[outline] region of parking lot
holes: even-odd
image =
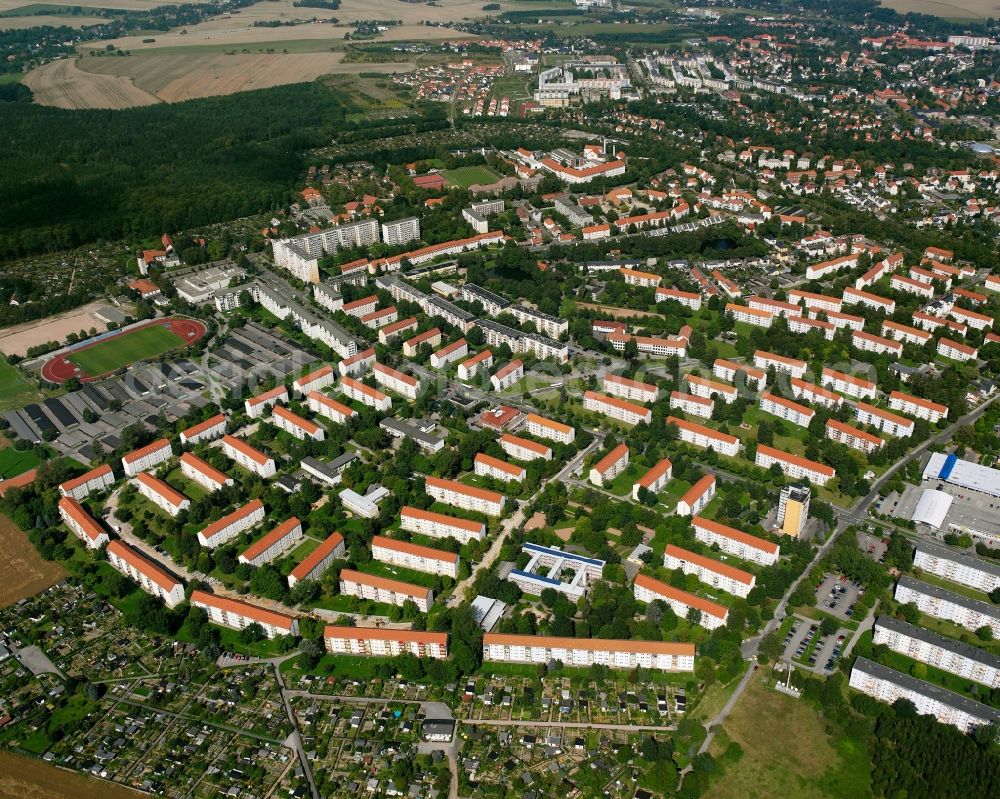
[[[817,590],[816,607],[825,613],[838,617],[845,620],[853,619],[855,605],[863,590],[860,586],[842,576],[828,574]]]
[[[782,660],[793,662],[817,673],[829,674],[834,670],[852,633],[849,629],[841,628],[832,634],[824,636],[820,630],[820,622],[802,617],[796,616],[784,640],[785,648]]]

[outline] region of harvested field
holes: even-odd
[[[75,0],[71,3],[63,3],[53,0],[49,3],[37,2],[33,0],[0,0],[0,13],[16,9],[36,7],[40,5],[67,6],[86,8],[104,8],[130,10],[146,10],[160,6],[190,2],[196,4],[204,0]]]
[[[145,795],[116,784],[98,780],[53,766],[39,760],[19,756],[0,750],[0,799],[91,799],[97,795],[105,799],[137,799]]]
[[[65,578],[67,573],[56,563],[43,560],[29,540],[26,533],[20,529],[6,516],[0,514],[0,543],[6,555],[0,561],[0,607],[5,607],[13,604],[23,598],[31,596]],[[11,794],[4,794],[4,784],[2,775],[6,772],[3,761],[0,761],[0,798]]]
[[[26,16],[0,17],[0,30],[16,30],[44,26],[58,27],[63,26],[76,28],[105,23],[105,19],[94,17],[71,15],[62,16],[54,15],[30,15]]]
[[[999,16],[1000,4],[995,0],[954,0],[954,2],[945,2],[937,0],[880,0],[882,5],[902,13],[912,12],[931,15],[951,19],[982,19]]]
[[[119,109],[152,104],[159,101],[156,97],[135,86],[129,79],[117,76],[98,75],[80,70],[75,59],[60,59],[38,68],[27,74],[23,81],[34,93],[34,101],[42,105],[68,109],[92,108]]]
[[[47,318],[0,329],[0,350],[3,354],[25,356],[30,347],[53,341],[63,342],[69,333],[75,333],[92,328],[102,331],[106,330],[105,323],[98,321],[94,312],[106,304],[94,302],[60,315],[55,315]],[[124,313],[130,312],[132,308],[122,309]]]

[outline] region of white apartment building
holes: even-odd
[[[598,486],[603,486],[612,481],[625,470],[628,465],[630,454],[627,445],[619,444],[593,466],[590,471],[589,478],[592,483]]]
[[[859,256],[853,253],[845,255],[817,264],[808,266],[806,270],[806,276],[807,280],[816,280],[828,274],[832,274],[844,269],[851,269],[857,267]]]
[[[383,240],[387,245],[396,246],[420,239],[420,225],[418,217],[408,217],[400,220],[384,223],[381,227]]]
[[[325,430],[319,425],[302,417],[282,406],[275,406],[272,411],[272,415],[270,419],[271,424],[300,440],[324,441],[325,437]]]
[[[538,459],[551,460],[553,455],[551,448],[543,444],[509,434],[504,432],[499,439],[500,447],[511,457],[523,461],[530,461]]]
[[[949,410],[947,406],[924,399],[905,394],[897,390],[893,390],[889,396],[889,407],[920,419],[924,419],[933,424],[948,417]]]
[[[256,542],[251,545],[238,556],[238,561],[256,567],[260,567],[281,556],[295,547],[302,541],[303,537],[302,525],[298,518],[293,516],[273,529]]]
[[[327,625],[324,630],[324,639],[327,651],[336,654],[359,656],[394,657],[407,653],[419,658],[445,659],[448,655],[447,640],[447,633],[423,631],[360,627],[348,627]]]
[[[618,351],[624,351],[627,342],[634,339],[639,353],[661,357],[668,357],[675,356],[681,358],[686,357],[688,341],[681,337],[663,339],[659,338],[642,336],[634,336],[627,334],[608,334],[605,339]]]
[[[668,543],[664,555],[664,567],[673,570],[678,569],[687,574],[694,574],[703,583],[726,593],[745,598],[755,585],[756,580],[755,575]]]
[[[381,412],[388,412],[392,406],[392,400],[388,395],[353,378],[345,376],[341,378],[340,389],[343,394],[350,399],[360,402]]]
[[[527,472],[524,467],[512,464],[484,453],[477,453],[474,459],[474,470],[475,474],[506,482],[521,482],[527,478]]]
[[[876,384],[871,381],[849,375],[824,367],[821,376],[821,384],[839,393],[854,397],[859,399],[874,398],[876,394]]]
[[[734,386],[686,373],[682,378],[682,382],[686,384],[689,393],[698,397],[709,399],[720,398],[727,404],[734,402],[738,396],[738,391]]]
[[[673,288],[658,287],[655,292],[655,298],[656,302],[660,302],[668,300],[673,300],[695,311],[700,310],[702,305],[702,299],[701,295],[697,293],[684,291]]]
[[[204,609],[211,623],[236,630],[241,630],[255,623],[262,627],[267,638],[272,639],[281,635],[298,636],[298,622],[296,618],[240,601],[195,590],[191,596],[190,605]]]
[[[894,595],[895,600],[901,604],[914,604],[923,614],[953,622],[971,631],[975,631],[985,626],[990,628],[995,639],[1000,637],[1000,608],[988,602],[979,601],[951,591],[915,579],[905,575],[898,580]]]
[[[765,297],[757,296],[752,296],[747,299],[748,306],[755,310],[767,312],[773,316],[780,316],[789,318],[802,316],[803,311],[802,307],[796,304]]]
[[[972,646],[890,616],[879,616],[874,626],[873,644],[888,646],[891,650],[963,678],[977,682],[991,689],[1000,687],[1000,660],[997,656]]]
[[[835,476],[835,471],[832,467],[758,443],[755,464],[760,467],[767,469],[773,464],[777,463],[785,475],[795,480],[807,479],[821,486],[825,484]]]
[[[332,366],[325,365],[320,368],[300,377],[295,379],[292,384],[292,389],[301,396],[305,396],[311,391],[317,391],[330,386],[335,382],[336,374]]]
[[[842,397],[833,392],[811,383],[793,377],[790,381],[793,395],[798,399],[802,399],[811,403],[834,409],[839,408],[843,401]]]
[[[89,471],[84,474],[63,483],[59,487],[61,495],[70,497],[77,500],[85,499],[91,493],[111,487],[115,481],[113,471],[109,465],[105,464]]]
[[[379,308],[369,313],[363,315],[358,319],[361,323],[373,330],[377,330],[398,321],[398,310],[395,305],[384,308]],[[416,321],[414,318],[411,323],[403,327],[416,327]]]
[[[935,293],[933,285],[931,283],[918,280],[902,275],[896,274],[891,276],[890,281],[890,287],[895,290],[917,295],[928,299],[933,298]]]
[[[528,413],[525,418],[525,431],[539,439],[556,441],[563,444],[571,444],[575,438],[575,429],[571,426],[545,418],[533,413]]]
[[[978,352],[974,347],[967,345],[945,338],[938,339],[937,352],[938,354],[951,359],[964,362],[971,360],[975,360],[978,356]]]
[[[375,560],[426,573],[448,576],[457,580],[460,560],[457,554],[429,547],[376,535],[371,540],[372,555]]]
[[[853,330],[863,330],[865,322],[864,317],[845,313],[840,313],[828,310],[825,314],[828,322],[838,329],[847,328]],[[816,311],[809,311],[810,318],[818,318],[818,312]]]
[[[754,355],[754,364],[758,369],[766,370],[773,367],[777,372],[785,372],[796,378],[802,378],[808,366],[806,361],[786,357],[771,353],[761,350],[757,350]]]
[[[826,422],[825,429],[825,434],[827,438],[867,454],[879,449],[886,443],[880,437],[873,435],[838,420],[831,419]]]
[[[896,357],[901,357],[903,350],[903,345],[901,342],[867,333],[863,331],[852,331],[852,346],[860,350],[871,352],[878,354],[891,354]]]
[[[662,279],[660,275],[622,267],[620,271],[626,284],[633,285],[645,288],[654,288],[658,286]]]
[[[715,476],[709,474],[701,477],[682,497],[677,503],[676,512],[678,516],[694,516],[700,513],[709,503],[716,493],[717,482]]]
[[[857,421],[874,427],[887,434],[899,437],[908,437],[912,435],[915,423],[911,420],[860,401],[855,405],[855,417]]]
[[[785,399],[776,395],[767,392],[761,395],[759,402],[760,411],[788,421],[800,427],[808,427],[816,413],[813,409]]]
[[[339,574],[341,594],[398,606],[402,606],[408,600],[413,601],[421,612],[427,613],[433,601],[433,593],[430,589],[400,581],[367,574],[344,568]]]
[[[669,406],[672,409],[678,409],[682,411],[686,414],[695,416],[706,419],[710,419],[714,411],[715,404],[713,400],[707,399],[691,394],[687,394],[677,391],[672,391],[670,395]]]
[[[978,330],[982,330],[993,327],[993,318],[989,316],[976,312],[964,309],[956,305],[951,308],[950,314],[954,319],[960,322]]]
[[[334,561],[343,557],[346,550],[344,538],[339,532],[333,532],[322,544],[299,563],[288,576],[288,583],[290,588],[294,588],[297,583],[303,580],[318,580]]]
[[[605,374],[603,378],[603,388],[605,393],[625,400],[643,403],[655,402],[660,394],[657,386],[610,374]]]
[[[373,373],[376,383],[386,389],[401,395],[412,401],[416,400],[420,390],[420,384],[417,379],[382,364],[376,362]]]
[[[234,485],[234,480],[224,473],[216,469],[199,457],[189,452],[185,452],[180,456],[179,461],[182,474],[186,477],[209,491],[214,492],[226,486]]]
[[[673,416],[668,416],[665,423],[677,426],[680,440],[697,447],[711,449],[733,458],[739,453],[740,443],[737,437],[722,433],[706,426],[680,419]]]
[[[58,507],[61,518],[66,525],[76,536],[82,540],[88,549],[98,549],[109,541],[110,537],[104,529],[83,507],[78,500],[67,496],[59,498]]]
[[[727,303],[725,311],[732,316],[735,321],[758,327],[768,328],[772,325],[775,315],[768,310],[759,309],[734,303]]]
[[[780,548],[777,544],[703,517],[695,516],[691,521],[696,539],[710,546],[717,545],[721,551],[763,566],[770,566],[777,562],[780,556]]]
[[[912,327],[888,320],[882,322],[881,332],[882,336],[907,344],[912,344],[916,346],[923,346],[931,337],[931,333]]]
[[[255,526],[264,520],[265,514],[264,507],[260,499],[254,499],[216,521],[211,523],[198,533],[198,540],[202,547],[213,549],[226,543],[245,531]]]
[[[583,407],[589,411],[594,411],[629,425],[635,425],[641,423],[647,423],[651,421],[652,413],[648,408],[597,392],[587,390],[584,394]]]
[[[895,301],[863,290],[846,287],[843,292],[843,304],[848,305],[859,304],[877,311],[890,315],[895,312]]]
[[[675,614],[681,618],[685,618],[692,607],[700,612],[699,626],[711,630],[726,624],[728,620],[728,608],[719,604],[682,590],[641,573],[636,575],[634,583],[634,598],[638,601],[648,603],[655,601],[660,601],[671,607]]]
[[[742,364],[719,358],[713,362],[713,375],[718,378],[729,383],[735,383],[736,375],[742,374],[748,387],[753,386],[758,390],[763,390],[766,386],[767,376],[765,371],[746,364]]]
[[[491,378],[491,383],[493,390],[498,392],[506,389],[518,382],[524,375],[523,362],[519,359],[515,359],[499,369]]]
[[[145,592],[162,600],[167,608],[173,608],[185,601],[185,592],[183,583],[162,569],[159,565],[148,559],[139,552],[120,541],[116,540],[108,543],[106,551],[108,561],[114,568],[137,584]]]
[[[454,517],[417,508],[406,506],[400,512],[401,529],[436,538],[455,538],[461,545],[473,540],[481,541],[485,539],[486,533],[486,527],[485,523]]]
[[[338,370],[342,376],[349,376],[356,377],[366,372],[373,366],[376,361],[376,354],[374,348],[369,348],[342,360],[338,365]]]
[[[227,434],[222,438],[222,449],[226,456],[239,465],[265,479],[273,477],[277,471],[274,459],[239,439]]]
[[[245,401],[245,411],[248,416],[255,419],[260,417],[272,407],[279,403],[287,404],[289,401],[289,395],[287,389],[284,385],[279,385],[274,388],[257,396],[250,398]]]
[[[985,560],[943,547],[922,542],[917,544],[913,560],[914,567],[920,568],[929,573],[959,584],[987,593],[1000,587],[1000,567]]]
[[[122,463],[125,474],[129,477],[135,477],[141,472],[153,469],[157,466],[173,457],[172,447],[169,441],[163,438],[123,456]]]
[[[468,356],[468,344],[464,338],[461,338],[456,341],[451,343],[431,354],[430,359],[431,366],[436,369],[441,369],[446,367],[451,364]]]
[[[307,406],[311,412],[339,424],[344,424],[350,419],[358,415],[356,411],[324,394],[312,390],[307,396]]]
[[[842,298],[839,298],[798,289],[792,289],[788,291],[788,297],[790,302],[803,305],[806,309],[827,312],[841,312],[843,302]]]
[[[557,637],[486,633],[483,638],[483,660],[489,662],[507,662],[545,664],[555,660],[572,667],[587,667],[597,663],[615,669],[632,669],[640,667],[663,671],[694,672],[695,644],[628,640],[563,638]]]
[[[488,371],[493,365],[493,356],[491,350],[483,350],[483,351],[469,358],[458,365],[457,370],[457,376],[459,380],[466,381],[471,380],[482,371]]]
[[[404,356],[411,358],[417,355],[420,346],[425,344],[432,348],[440,345],[442,337],[440,329],[435,327],[416,335],[404,342],[402,348]],[[416,319],[412,318],[404,321],[413,323],[412,327],[416,327]],[[391,328],[387,328],[383,330],[388,330]]]
[[[428,476],[425,480],[425,488],[428,495],[439,501],[452,506],[493,516],[498,516],[502,514],[506,498],[500,493],[477,488],[454,481]]]
[[[225,415],[220,413],[181,432],[179,437],[182,445],[193,445],[213,440],[223,435],[226,431],[227,419]]]
[[[791,317],[788,321],[788,325],[789,331],[793,333],[806,334],[816,331],[820,331],[826,340],[833,340],[835,334],[837,329],[835,325],[829,322],[802,317]]]
[[[375,311],[378,306],[379,301],[377,295],[368,295],[366,297],[344,304],[341,309],[345,314],[359,319]]]
[[[672,463],[668,458],[663,458],[656,464],[646,472],[646,474],[633,484],[632,493],[633,500],[638,501],[639,488],[643,488],[654,494],[658,494],[672,478]]]
[[[191,500],[158,478],[146,472],[140,472],[136,479],[138,491],[145,497],[162,510],[171,516],[177,516],[180,512],[189,509]]]

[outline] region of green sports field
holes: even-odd
[[[36,389],[15,366],[10,365],[6,360],[0,357],[0,411],[15,407],[19,407],[39,397],[39,393]]]
[[[443,175],[450,183],[463,189],[473,185],[489,185],[500,179],[499,175],[487,166],[469,166],[443,171]]]
[[[182,337],[159,325],[144,327],[68,355],[68,359],[88,375],[96,377],[116,370],[131,363],[155,357],[163,353],[187,344]]]

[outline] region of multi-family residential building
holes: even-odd
[[[837,329],[841,329],[845,328],[853,330],[863,330],[865,322],[864,317],[850,314],[831,311],[826,311],[825,314],[827,321]],[[809,311],[810,318],[817,318],[820,313],[816,311]]]
[[[978,353],[976,348],[943,337],[938,340],[937,351],[938,354],[951,359],[964,362],[977,359]]]
[[[211,523],[198,533],[199,544],[206,548],[213,549],[226,543],[245,531],[255,526],[264,520],[265,514],[263,503],[259,499],[255,499],[215,521]]]
[[[633,669],[639,667],[663,671],[694,672],[695,648],[693,644],[630,640],[567,638],[559,637],[488,633],[483,636],[483,661],[545,664],[555,660],[571,667],[587,667],[598,664],[614,669]]]
[[[627,334],[609,334],[606,338],[616,351],[624,351],[627,341],[635,340],[639,353],[661,357],[668,357],[675,356],[679,358],[686,357],[688,343],[687,339],[679,337],[663,339],[659,338],[642,336],[634,336]]]
[[[827,438],[867,454],[879,449],[886,443],[883,439],[835,419],[831,419],[826,422],[825,429],[825,434]]]
[[[766,371],[754,367],[747,364],[741,364],[719,358],[713,362],[713,376],[730,383],[735,383],[736,375],[742,374],[748,387],[752,385],[758,390],[763,390],[766,386],[767,378]]]
[[[658,387],[654,385],[637,381],[612,374],[605,374],[603,378],[603,386],[605,393],[622,399],[644,403],[653,402],[657,400],[659,393]]]
[[[714,475],[708,474],[701,477],[682,497],[677,503],[676,512],[678,516],[694,516],[700,513],[709,503],[715,495],[717,483]]]
[[[196,590],[191,594],[190,605],[203,609],[207,614],[209,622],[235,630],[241,630],[254,624],[260,625],[268,639],[283,635],[298,636],[298,622],[296,618],[244,602]]]
[[[710,419],[714,411],[715,401],[691,394],[687,394],[679,391],[672,391],[669,400],[669,407],[672,409],[678,409],[689,415],[697,416],[706,419]]]
[[[807,521],[811,495],[809,488],[803,485],[790,485],[782,488],[779,498],[779,505],[776,520],[777,528],[780,533],[794,537],[801,535]]]
[[[915,425],[914,421],[874,406],[864,402],[858,401],[855,407],[855,417],[857,421],[874,427],[890,435],[901,437],[908,437],[912,435]]]
[[[732,303],[727,303],[725,310],[726,313],[731,315],[735,321],[758,327],[766,328],[770,328],[774,320],[775,316],[771,311]]]
[[[953,622],[971,631],[975,631],[985,626],[991,630],[994,638],[1000,638],[1000,608],[989,602],[980,601],[952,591],[903,575],[897,582],[894,597],[899,604],[914,604],[920,612],[933,617]]]
[[[761,411],[788,421],[798,426],[808,427],[816,413],[813,409],[785,399],[766,391],[760,396],[759,407]]]
[[[629,425],[635,425],[641,423],[649,423],[653,417],[650,409],[623,400],[593,391],[587,390],[584,394],[583,405],[586,410],[594,411]]]
[[[703,517],[695,516],[691,522],[696,539],[710,546],[717,545],[721,551],[764,566],[774,565],[780,557],[780,548],[777,544]]]
[[[801,304],[807,309],[812,310],[841,312],[843,302],[841,298],[834,297],[798,289],[791,289],[788,293],[789,301],[794,303]]]
[[[386,389],[401,395],[412,401],[416,399],[422,387],[417,379],[382,364],[376,362],[373,373],[376,383]]]
[[[385,325],[378,330],[378,338],[380,343],[384,345],[399,336],[407,334],[417,329],[418,325],[416,316],[392,322]],[[404,345],[404,355],[407,351],[406,344],[414,340],[410,338]]]
[[[993,324],[993,318],[987,315],[962,308],[956,305],[951,308],[950,315],[957,321],[975,329],[980,330],[991,328]]]
[[[527,333],[492,320],[478,319],[477,326],[486,334],[486,344],[491,347],[499,347],[505,344],[510,348],[513,353],[522,354],[530,353],[541,359],[551,359],[561,363],[569,362],[569,345],[537,333]]]
[[[426,573],[448,576],[457,580],[460,560],[458,554],[408,542],[377,535],[371,539],[372,556],[375,560]]]
[[[857,254],[848,254],[817,264],[808,266],[806,270],[806,276],[807,280],[816,280],[825,276],[828,274],[832,274],[844,269],[851,269],[857,266],[859,257]]]
[[[530,461],[538,459],[551,460],[553,455],[551,448],[547,446],[531,440],[522,438],[508,433],[503,433],[499,440],[500,447],[511,457],[523,461]]]
[[[483,453],[477,453],[474,459],[474,470],[475,474],[506,482],[521,482],[527,478],[527,470],[523,467]]]
[[[917,295],[930,299],[934,297],[935,291],[931,283],[922,281],[902,275],[895,274],[890,277],[890,287],[895,290]]]
[[[173,457],[172,447],[169,441],[163,438],[123,456],[122,461],[124,472],[129,477],[135,477],[141,472],[153,469],[157,466]]]
[[[341,309],[345,314],[359,319],[364,316],[374,311],[378,306],[379,301],[377,295],[370,295],[363,298],[344,304]]]
[[[344,538],[339,532],[334,532],[323,541],[323,543],[299,563],[288,576],[288,583],[290,588],[294,588],[297,583],[304,580],[318,580],[334,561],[343,557],[346,550]]]
[[[694,574],[702,582],[724,592],[745,598],[755,585],[756,579],[753,574],[671,544],[667,544],[664,556],[664,567],[673,570],[678,569],[687,574]]]
[[[658,287],[655,292],[655,298],[656,302],[660,302],[669,300],[673,300],[695,311],[700,310],[702,303],[702,298],[700,294],[671,288]]]
[[[339,576],[341,594],[398,606],[402,606],[407,601],[413,601],[419,610],[425,613],[428,612],[433,601],[433,593],[430,589],[405,582],[368,574],[348,569],[342,569]]]
[[[220,413],[181,432],[179,436],[181,444],[185,446],[198,444],[217,439],[226,432],[227,419],[225,415]]]
[[[859,656],[853,665],[849,682],[849,686],[882,702],[891,704],[900,699],[908,700],[915,706],[917,714],[934,716],[939,722],[956,727],[966,734],[980,726],[1000,724],[1000,711],[953,692]]]
[[[246,400],[245,403],[245,410],[247,415],[252,418],[260,418],[270,408],[279,403],[287,404],[289,401],[289,395],[287,389],[284,385],[280,385],[268,391]]]
[[[788,327],[790,332],[795,333],[807,334],[818,330],[827,340],[833,340],[837,327],[833,324],[829,322],[802,317],[791,317],[788,321]]]
[[[823,367],[821,378],[821,384],[839,393],[861,399],[874,398],[876,394],[876,384],[871,381],[853,376],[827,368]]]
[[[180,456],[179,461],[182,474],[186,477],[209,491],[214,492],[226,486],[234,485],[234,480],[224,473],[215,468],[193,453],[185,452]]]
[[[526,414],[524,425],[527,432],[537,438],[556,441],[563,444],[571,444],[575,438],[575,429],[571,426],[545,418],[533,413]]]
[[[336,374],[332,366],[325,365],[320,368],[300,377],[295,379],[292,384],[292,389],[301,396],[307,395],[310,391],[318,391],[331,385],[335,382]]]
[[[441,344],[442,336],[441,331],[437,326],[416,335],[404,342],[402,348],[403,353],[406,357],[411,358],[417,354],[420,346],[425,344],[430,347],[437,347]],[[414,327],[416,321],[414,318]]]
[[[357,376],[362,374],[371,369],[376,361],[376,353],[374,348],[368,348],[340,361],[338,365],[338,370],[342,376]]]
[[[1000,687],[1000,657],[938,633],[889,616],[878,616],[873,629],[873,644],[886,646],[891,650],[968,680],[974,681],[992,689]]]
[[[439,501],[452,506],[493,516],[498,516],[502,514],[506,498],[500,493],[477,488],[454,481],[428,476],[425,480],[425,488],[428,495]]]
[[[397,307],[395,305],[384,308],[378,308],[370,312],[359,317],[359,321],[367,327],[373,330],[377,330],[385,327],[397,321],[399,317]],[[401,330],[416,326],[415,318],[410,320],[407,326],[402,326]]]
[[[662,279],[660,275],[622,267],[620,271],[626,284],[647,288],[654,288],[658,286]]]
[[[494,390],[499,392],[508,388],[516,383],[523,378],[524,374],[523,362],[519,359],[515,359],[499,369],[491,378],[491,384]]]
[[[85,499],[90,494],[96,491],[101,491],[112,486],[115,481],[113,471],[109,465],[104,464],[59,485],[59,489],[62,496],[67,496],[77,500]]]
[[[793,395],[797,398],[828,408],[839,408],[843,401],[842,397],[829,390],[793,377],[790,382]]]
[[[863,351],[873,352],[877,354],[890,354],[896,357],[901,357],[903,350],[903,343],[871,334],[861,331],[853,331],[851,340],[854,347]]]
[[[919,542],[916,547],[913,559],[914,567],[956,583],[987,593],[991,592],[1000,587],[1000,566],[967,554],[925,542]]]
[[[882,322],[881,330],[882,336],[907,344],[912,344],[918,346],[923,346],[931,337],[931,333],[917,328],[912,327],[888,320]]]
[[[190,508],[190,500],[185,496],[160,479],[146,472],[140,472],[135,479],[139,493],[165,512],[172,516],[176,516],[183,511]]]
[[[185,601],[185,592],[183,583],[171,575],[154,562],[146,558],[143,554],[120,541],[116,540],[108,543],[106,553],[108,561],[115,569],[139,585],[143,591],[162,600],[167,608],[173,608]]]
[[[299,440],[323,441],[325,437],[325,430],[319,425],[302,417],[282,406],[274,406],[270,422],[276,427],[288,433]]]
[[[307,406],[311,412],[340,424],[344,424],[353,417],[358,416],[357,412],[348,406],[341,403],[322,393],[311,390],[307,396]]]
[[[682,376],[682,381],[687,387],[689,393],[698,397],[709,399],[721,398],[727,405],[737,400],[738,392],[735,386],[700,377],[689,373]]]
[[[639,489],[645,489],[655,494],[662,490],[672,477],[672,463],[669,459],[663,458],[656,464],[646,472],[646,474],[633,484],[632,493],[633,500],[639,501]]]
[[[222,449],[226,456],[239,465],[265,479],[272,477],[277,473],[276,464],[273,458],[248,444],[242,440],[227,434],[222,438]]]
[[[435,538],[453,538],[463,545],[473,540],[480,541],[484,540],[486,535],[486,524],[481,522],[463,519],[408,506],[401,508],[400,517],[402,530],[413,532]]]
[[[680,440],[700,448],[712,449],[730,457],[734,457],[738,454],[740,445],[737,437],[722,433],[706,426],[680,419],[669,415],[664,422],[668,425],[673,425],[677,427]]]
[[[589,585],[602,578],[605,561],[587,557],[564,551],[558,547],[548,547],[526,542],[521,550],[530,557],[524,568],[515,568],[510,571],[507,579],[515,583],[524,593],[534,596],[542,594],[547,587],[563,594],[575,602],[584,596]],[[572,574],[567,580],[564,576],[568,572]]]
[[[624,444],[619,444],[595,464],[590,471],[589,478],[591,482],[598,486],[602,486],[612,481],[625,470],[629,462],[629,448]]]
[[[461,338],[456,341],[451,343],[431,354],[430,359],[431,366],[436,369],[441,369],[459,360],[466,358],[468,354],[468,344],[464,338]]]
[[[806,361],[790,358],[761,350],[757,350],[754,355],[754,364],[757,368],[765,370],[772,368],[780,372],[785,372],[796,378],[802,378],[808,366]]]
[[[487,371],[493,366],[493,355],[491,351],[487,349],[480,352],[467,359],[458,365],[457,370],[457,376],[459,380],[466,381],[472,380],[475,376],[481,372]]]
[[[332,653],[356,656],[394,657],[404,654],[410,654],[419,658],[443,659],[448,656],[447,633],[425,631],[362,627],[350,627],[327,625],[324,630],[324,639],[327,651]]]
[[[894,300],[886,298],[863,290],[846,287],[843,292],[843,303],[852,305],[859,304],[877,311],[890,315],[894,313],[896,305]]]
[[[78,500],[68,496],[59,498],[58,505],[60,516],[65,524],[76,536],[82,540],[88,549],[98,549],[109,541],[110,537],[103,527],[85,510]]]
[[[776,317],[780,316],[788,318],[801,316],[803,312],[802,307],[796,304],[782,301],[771,298],[758,296],[752,296],[747,299],[748,306],[752,309],[766,312]]]
[[[392,400],[388,395],[353,378],[345,376],[341,378],[340,389],[343,394],[350,399],[360,402],[381,412],[388,412],[392,406]]]
[[[796,480],[807,479],[821,486],[827,482],[835,476],[835,471],[832,467],[789,453],[758,443],[755,464],[766,469],[776,463],[786,476]]]
[[[273,529],[256,542],[251,545],[238,556],[238,561],[256,567],[262,566],[294,548],[303,538],[303,532],[301,523],[298,518],[293,516]]]
[[[420,223],[418,217],[408,217],[403,219],[382,223],[381,227],[383,242],[390,246],[396,246],[420,239]]]
[[[682,590],[641,573],[636,575],[634,583],[634,598],[638,601],[648,603],[658,600],[669,606],[678,617],[685,618],[692,608],[700,612],[699,626],[711,630],[726,624],[728,620],[728,608],[719,604]]]
[[[947,406],[924,399],[905,394],[897,390],[893,390],[889,396],[889,407],[920,419],[925,419],[933,424],[948,417],[949,410]]]

